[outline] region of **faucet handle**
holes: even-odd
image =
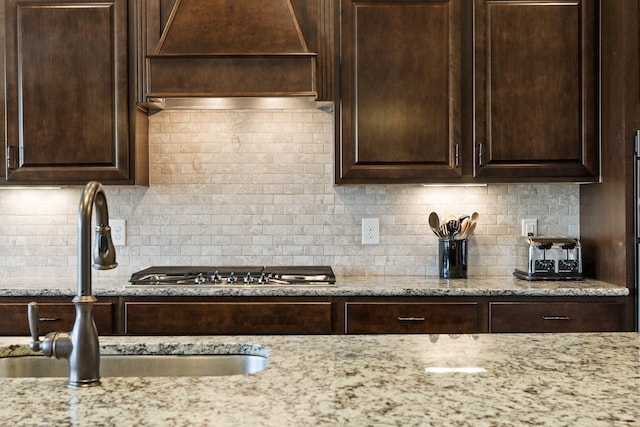
[[[28,305],[28,319],[32,340],[30,344],[30,348],[34,351],[41,351],[40,344],[41,344],[39,330],[39,310],[37,302],[30,302]]]

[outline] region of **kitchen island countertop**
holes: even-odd
[[[388,296],[420,296],[429,297],[462,296],[476,297],[487,296],[517,296],[568,297],[577,296],[617,297],[629,295],[629,290],[624,286],[591,279],[580,281],[528,281],[509,276],[487,276],[447,280],[436,277],[414,276],[338,276],[336,286],[259,286],[223,286],[127,286],[129,277],[106,275],[93,277],[93,292],[97,297],[142,296],[200,296],[277,297],[296,296],[313,297]],[[76,279],[72,277],[68,278],[17,278],[5,277],[0,279],[0,297],[33,297],[60,296],[73,297],[76,292]]]
[[[600,333],[594,334],[392,335],[192,337],[102,337],[103,352],[216,351],[226,348],[254,352],[264,344],[271,352],[267,368],[258,374],[220,377],[138,378],[103,378],[101,387],[70,389],[63,378],[0,379],[0,416],[4,424],[16,426],[53,425],[93,426],[97,425],[210,426],[250,425],[273,426],[344,425],[505,426],[535,425],[554,426],[631,426],[640,423],[640,407],[637,402],[640,389],[640,335],[633,333]],[[27,337],[2,337],[0,341],[0,357],[28,354]],[[236,343],[254,343],[237,347]]]

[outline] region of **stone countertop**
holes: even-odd
[[[304,296],[308,297],[395,296],[467,296],[471,297],[482,296],[556,296],[561,297],[576,296],[616,297],[629,295],[629,289],[623,286],[590,279],[579,281],[528,281],[510,277],[499,276],[493,277],[474,277],[448,280],[435,277],[413,276],[338,276],[336,286],[259,286],[202,286],[198,287],[162,286],[127,286],[129,277],[104,275],[97,277],[93,277],[93,291],[96,296],[114,297],[125,296],[156,296],[271,297]],[[0,278],[0,296],[24,296],[28,297],[67,296],[72,297],[76,292],[76,278]]]
[[[324,336],[162,337],[105,337],[100,339],[105,352],[189,352],[260,351],[262,344],[270,350],[269,364],[264,371],[250,375],[214,377],[103,378],[101,386],[84,389],[69,389],[64,378],[0,379],[0,417],[5,425],[142,426],[246,426],[374,425],[471,426],[520,425],[569,426],[637,426],[640,419],[640,407],[637,403],[640,387],[640,335],[633,333],[599,333],[592,334],[378,335]],[[26,354],[27,338],[0,338],[0,356]]]

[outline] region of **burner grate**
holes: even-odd
[[[287,266],[277,267],[227,266],[215,267],[161,266],[154,266],[132,274],[129,283],[133,286],[315,286],[322,286],[335,285],[336,280],[332,268],[328,266]]]

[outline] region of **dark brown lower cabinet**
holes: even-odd
[[[489,332],[578,332],[596,332],[625,331],[624,304],[613,302],[493,302],[489,304]]]
[[[43,335],[47,333],[56,331],[61,332],[67,332],[72,330],[75,319],[75,306],[70,302],[61,302],[57,303],[49,302],[41,302],[37,301],[39,306],[40,328],[40,334]],[[7,303],[0,303],[0,335],[30,335],[27,313],[28,311],[28,301],[23,302]],[[99,335],[109,335],[114,334],[114,304],[110,302],[99,302],[94,305],[94,319]]]
[[[435,303],[424,302],[420,303],[348,302],[345,305],[345,333],[350,334],[385,333],[476,333],[481,331],[482,320],[478,303],[472,302],[448,303],[441,302]]]
[[[331,302],[124,302],[124,322],[125,334],[167,335],[174,334],[332,334]]]
[[[630,331],[629,321],[626,317],[626,298],[587,298],[543,300],[534,298],[523,298],[515,300],[482,298],[461,300],[447,299],[375,297],[359,298],[301,298],[205,299],[194,297],[166,297],[149,299],[142,297],[99,297],[94,307],[94,318],[99,335],[201,335],[374,334],[431,333],[458,334],[514,332],[593,332]],[[39,303],[40,335],[55,331],[70,332],[75,320],[75,308],[70,298],[54,297],[37,298],[21,297],[0,298],[0,335],[30,335],[26,308],[33,299]]]

